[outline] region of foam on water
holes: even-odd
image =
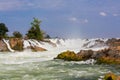
[[[7,40],[3,39],[4,43],[7,45],[8,49],[12,52],[14,52],[13,48],[12,50],[9,44],[9,40]]]
[[[77,53],[78,52],[82,49],[87,49],[82,46],[88,42],[88,41],[84,39],[50,39],[51,42],[57,45],[56,47],[50,44],[50,43],[38,41],[33,39],[28,40],[24,40],[24,46],[25,50],[22,52],[14,52],[14,50],[11,49],[9,43],[8,45],[8,41],[7,41],[3,39],[3,40],[7,45],[10,51],[12,52],[10,52],[1,54],[0,55],[0,63],[11,64],[21,64],[29,62],[35,62],[44,61],[53,60],[53,58],[54,58],[60,53],[64,51],[69,50],[73,51]],[[41,47],[46,49],[49,51],[39,52],[33,52],[29,49],[26,48],[30,46],[30,45],[34,47],[35,46]],[[88,49],[97,50],[106,48],[108,46],[100,46],[102,47],[86,48]],[[91,63],[91,65],[94,61],[93,60],[89,60],[85,62],[84,61],[80,62],[84,64]],[[92,40],[94,39],[90,40],[88,40],[92,42],[88,45],[94,45],[95,42],[93,42],[97,39]],[[10,53],[13,52],[15,53]]]
[[[93,47],[89,48],[88,46],[92,46],[97,43],[94,41],[98,39],[91,39],[87,40],[81,39],[50,39],[51,42],[57,45],[56,46],[56,47],[52,45],[49,43],[38,41],[32,39],[28,40],[24,40],[24,46],[25,50],[22,52],[12,52],[12,48],[11,50],[9,43],[8,45],[8,40],[6,43],[9,48],[10,48],[11,52],[6,52],[4,53],[0,52],[0,79],[3,80],[98,80],[102,80],[104,74],[110,72],[110,71],[114,71],[116,73],[117,73],[116,71],[120,71],[117,67],[117,70],[114,68],[113,68],[110,66],[102,65],[98,65],[94,64],[96,61],[92,59],[84,61],[77,61],[79,62],[72,61],[54,60],[52,59],[55,57],[61,52],[68,50],[72,50],[73,51],[78,52],[82,49],[86,49],[83,45],[89,42],[91,43],[86,47],[88,47],[87,49],[97,50],[106,48],[107,46],[102,45],[102,46]],[[41,47],[46,49],[49,51],[39,52],[33,52],[29,49],[26,48],[30,46],[30,45],[34,47],[35,46]],[[105,42],[106,40],[101,39]]]

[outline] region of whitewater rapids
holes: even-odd
[[[54,46],[48,43],[44,42],[40,42],[36,40],[24,40],[24,48],[25,48],[31,45],[34,46],[42,47],[43,48],[47,49],[47,51],[41,52],[32,52],[31,50],[27,49],[26,49],[22,52],[14,52],[14,50],[12,50],[7,42],[9,42],[4,40],[4,43],[5,41],[8,47],[11,52],[9,53],[10,52],[5,52],[8,54],[2,53],[4,54],[0,54],[0,63],[9,64],[20,64],[30,62],[37,62],[42,61],[53,60],[53,58],[54,58],[60,53],[64,51],[69,50],[73,51],[77,53],[78,52],[82,49],[86,49],[84,46],[83,48],[83,45],[89,42],[88,46],[87,44],[88,47],[93,45],[95,44],[95,40],[97,39],[92,39],[88,41],[89,40],[81,39],[65,39],[67,40],[61,39],[51,39],[49,40],[57,46]],[[106,48],[106,46],[98,46],[100,47],[88,48],[87,49],[90,49],[97,50]],[[104,41],[105,41],[105,39],[101,39]]]
[[[25,48],[30,45],[29,43],[31,43],[32,46],[38,46],[46,49],[49,51],[39,52],[32,52],[31,50],[27,49],[26,49],[22,52],[0,52],[0,80],[98,80],[96,79],[100,80],[99,77],[101,78],[102,75],[102,78],[104,74],[108,72],[113,72],[117,74],[120,74],[116,71],[120,71],[120,69],[117,67],[110,66],[106,65],[97,65],[93,63],[95,62],[94,60],[80,61],[76,62],[72,61],[55,60],[52,58],[54,58],[60,53],[67,50],[75,51],[76,53],[80,51],[82,49],[87,49],[98,50],[106,48],[107,46],[103,44],[102,45],[95,41],[98,39],[88,39],[90,40],[81,39],[50,39],[51,42],[57,45],[55,46],[54,46],[51,44],[34,40],[24,40],[24,48]],[[107,39],[100,39],[98,40],[103,40],[101,41],[106,42]],[[8,44],[8,41],[6,41],[6,44]],[[10,47],[9,44],[8,47]]]

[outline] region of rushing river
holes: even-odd
[[[0,53],[0,80],[100,80],[101,76],[102,78],[104,74],[109,72],[113,72],[117,74],[120,74],[120,66],[106,65],[89,64],[83,61],[74,62],[72,61],[54,60],[53,58],[57,56],[60,52],[68,50],[72,50],[76,52],[77,52],[82,48],[81,45],[86,41],[76,40],[69,40],[65,42],[63,40],[62,46],[58,46],[54,48],[50,48],[47,44],[46,47],[50,50],[43,52],[32,52],[28,50],[27,50],[23,52],[10,52]]]
[[[101,77],[99,76],[102,76],[106,73],[111,72],[113,72],[117,74],[120,74],[120,66],[103,65],[91,64],[87,64],[81,61],[76,62],[70,61],[72,62],[60,60],[53,60],[49,58],[51,56],[48,56],[48,60],[46,57],[45,59],[45,55],[41,53],[25,53],[27,54],[20,52],[22,53],[1,53],[0,56],[0,80],[99,80],[97,79]]]

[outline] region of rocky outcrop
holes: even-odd
[[[115,64],[120,64],[120,50],[116,49],[118,50],[110,48],[109,49],[105,49],[103,50],[97,51],[97,53],[95,57],[95,59],[96,59],[98,63],[102,63]]]
[[[69,61],[79,61],[83,59],[79,56],[77,56],[75,52],[71,51],[68,50],[68,51],[63,52],[58,55],[55,59],[61,59]]]
[[[9,51],[6,44],[2,41],[4,40],[0,40],[0,52],[2,52]]]
[[[10,38],[9,43],[12,49],[18,51],[23,51],[23,40],[19,38]]]
[[[44,43],[49,43],[47,44],[54,46],[52,47],[56,47],[55,43],[53,43],[50,41],[41,41],[43,42],[35,40],[29,40],[31,39],[26,40],[19,38],[10,38],[6,40],[5,39],[1,40],[0,41],[0,52],[4,52],[8,51],[12,52],[17,51],[23,51],[25,49],[30,49],[35,52],[38,51],[46,51],[48,50],[40,46],[45,45],[40,43]]]
[[[91,59],[93,54],[94,54],[94,51],[90,50],[81,50],[81,51],[77,53],[77,56],[81,57],[83,61],[84,60]]]
[[[120,46],[120,39],[112,38],[113,39],[108,39],[106,43],[109,47],[115,47]]]
[[[109,49],[97,50],[99,51],[86,50],[82,50],[79,52],[77,54],[71,51],[68,51],[60,53],[60,54],[55,58],[60,59],[71,61],[78,61],[92,59],[94,59],[98,62],[96,63],[102,64],[100,63],[114,64],[120,64],[120,50],[119,50],[108,48]]]

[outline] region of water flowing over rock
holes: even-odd
[[[6,44],[5,44],[3,40],[0,40],[0,52],[9,51]]]
[[[31,49],[36,52],[37,51],[47,51],[47,50],[41,47],[36,46],[32,47],[31,45]]]
[[[83,46],[83,47],[88,48],[93,48],[106,46],[108,45],[106,43],[107,39],[89,39],[91,40],[86,40],[86,42]]]
[[[9,43],[12,49],[19,51],[23,51],[23,40],[19,38],[11,38],[9,41]]]
[[[10,47],[9,40],[7,40],[3,39],[4,43],[6,44],[8,49],[10,50],[8,51],[14,52],[14,50]]]

